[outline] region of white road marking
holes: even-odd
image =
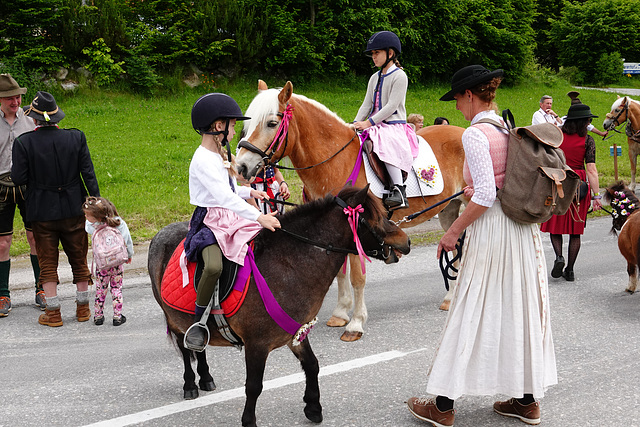
[[[85,427],[114,427],[127,426],[199,408],[245,396],[244,387],[234,389],[211,394],[192,400],[187,400],[111,419],[84,426]],[[427,350],[425,347],[411,351],[403,352],[394,350],[365,357],[351,360],[321,368],[319,373],[320,377],[339,373],[403,357],[418,352]],[[274,389],[306,381],[303,372],[266,381],[263,385],[263,391]]]

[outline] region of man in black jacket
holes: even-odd
[[[60,303],[56,293],[59,280],[57,270],[59,257],[58,246],[60,242],[72,268],[73,280],[77,287],[76,300],[77,305],[76,316],[78,321],[88,321],[91,315],[88,296],[88,288],[91,276],[87,263],[88,239],[85,229],[85,217],[82,210],[82,205],[87,195],[100,196],[98,184],[84,133],[76,129],[60,129],[57,124],[65,115],[51,94],[40,91],[36,96],[29,107],[25,107],[25,114],[35,120],[36,129],[15,139],[12,153],[13,163],[11,177],[17,185],[27,184],[26,202],[26,219],[31,222],[41,269],[40,280],[46,296],[46,309],[39,319],[40,324],[54,327],[63,325],[60,310]]]

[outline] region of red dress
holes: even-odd
[[[583,235],[586,223],[587,213],[590,206],[590,186],[589,191],[584,199],[578,203],[574,200],[566,214],[562,215],[555,215],[547,221],[541,225],[541,231],[553,234],[574,234]],[[586,176],[585,163],[595,163],[595,142],[591,136],[582,137],[577,134],[564,134],[563,141],[560,147],[564,152],[568,166],[572,168],[580,177],[582,181],[587,181]]]

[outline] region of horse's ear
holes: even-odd
[[[293,87],[291,82],[287,80],[287,82],[280,92],[279,96],[278,97],[279,101],[282,105],[286,105],[291,97],[293,93]]]
[[[619,97],[621,96],[617,95],[617,99],[621,98]]]
[[[621,104],[621,105],[625,105],[628,104],[628,98],[629,97],[625,96]]]
[[[366,200],[368,196],[369,187],[369,183],[367,185],[356,193],[354,197],[356,204],[359,204],[364,205]]]
[[[267,83],[260,79],[258,81],[258,89],[259,91],[263,91],[268,90],[268,88]]]

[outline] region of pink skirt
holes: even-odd
[[[373,150],[383,162],[393,165],[406,172],[410,172],[414,158],[419,154],[419,147],[416,134],[410,126],[404,123],[390,124],[381,123],[367,129],[368,135],[373,144]]]
[[[258,222],[245,219],[228,209],[216,207],[209,207],[203,222],[213,233],[222,252],[226,258],[240,265],[244,265],[244,261],[247,251],[247,243],[257,235],[263,228]]]

